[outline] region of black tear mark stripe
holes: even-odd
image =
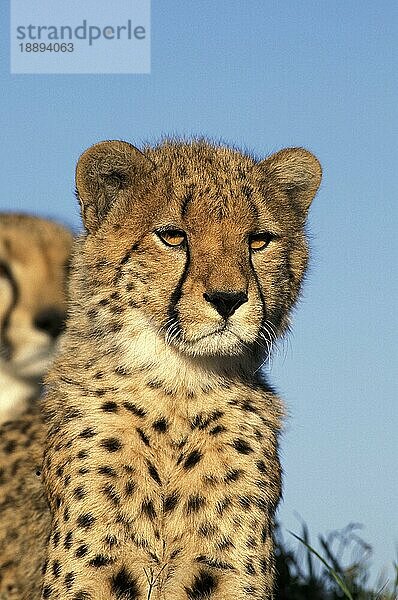
[[[186,260],[183,271],[175,289],[174,290],[171,295],[170,300],[167,311],[168,322],[174,322],[177,326],[177,331],[179,334],[180,330],[179,315],[176,306],[180,299],[182,295],[182,288],[184,284],[189,272],[190,262],[190,257],[188,245],[186,245]]]
[[[251,253],[250,252],[249,258],[249,262],[253,276],[255,280],[257,286],[257,290],[259,294],[262,307],[263,317],[262,321],[262,325],[264,324],[267,318],[267,310],[265,298],[263,293],[257,273],[254,267]]]

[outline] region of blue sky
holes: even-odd
[[[261,157],[285,146],[304,145],[318,156],[324,168],[323,184],[311,210],[309,223],[312,251],[311,265],[302,300],[295,314],[293,332],[269,367],[270,377],[286,401],[290,415],[281,444],[286,486],[279,517],[286,528],[299,531],[295,510],[307,521],[313,534],[344,527],[350,521],[364,523],[363,537],[374,546],[374,574],[394,559],[398,542],[397,495],[397,372],[395,339],[397,335],[396,291],[397,221],[396,135],[397,127],[397,6],[395,2],[312,1],[208,0],[193,2],[154,0],[152,4],[152,73],[148,75],[9,75],[8,13],[1,14],[3,47],[0,59],[1,109],[0,113],[2,184],[0,210],[21,210],[52,217],[79,228],[79,214],[73,193],[75,160],[84,149],[98,140],[120,138],[139,145],[144,141],[154,141],[164,134],[203,134],[251,150]]]

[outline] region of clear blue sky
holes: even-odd
[[[303,298],[295,314],[293,334],[271,366],[269,374],[286,401],[290,414],[281,446],[285,476],[285,499],[279,514],[284,526],[298,532],[295,510],[307,521],[313,534],[345,526],[350,520],[365,524],[364,537],[375,547],[375,572],[395,558],[398,532],[396,365],[397,309],[397,138],[397,4],[392,1],[330,1],[202,0],[198,2],[154,0],[152,7],[152,71],[150,75],[9,75],[7,10],[2,16],[1,93],[0,113],[2,186],[0,209],[22,210],[53,217],[79,228],[79,216],[73,193],[74,165],[80,152],[101,139],[120,138],[139,144],[144,140],[154,141],[162,134],[205,134],[252,150],[260,157],[285,146],[300,145],[313,150],[324,166],[324,181],[310,213],[312,263]]]

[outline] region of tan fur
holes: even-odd
[[[170,141],[141,152],[124,142],[106,142],[92,147],[80,159],[77,170],[77,185],[87,234],[75,246],[70,316],[62,348],[48,379],[49,391],[44,403],[48,426],[31,416],[3,434],[2,448],[14,438],[16,446],[30,442],[35,451],[17,472],[25,487],[15,492],[9,451],[2,504],[6,516],[18,500],[18,540],[13,539],[5,517],[0,550],[11,564],[3,565],[1,591],[13,586],[8,598],[80,600],[236,600],[273,598],[274,565],[272,532],[274,513],[282,491],[277,441],[283,412],[281,402],[261,375],[260,367],[275,336],[283,333],[288,325],[290,310],[298,296],[307,261],[307,247],[303,230],[306,212],[321,179],[318,161],[304,149],[287,149],[260,163],[237,151],[201,142],[183,143]],[[185,232],[185,245],[169,248],[160,237],[166,226]],[[36,474],[41,436],[46,436],[42,479],[51,511],[44,511],[45,497]],[[251,235],[260,231],[273,233],[266,248],[250,252]],[[219,299],[232,292],[246,298],[227,314]],[[26,490],[35,497],[35,508],[27,501]],[[26,422],[34,424],[24,434]],[[34,539],[36,553],[29,552]]]
[[[45,322],[39,327],[36,320],[49,315],[53,322],[47,324],[54,327],[58,318],[60,323],[66,309],[66,266],[72,245],[72,236],[65,228],[48,220],[22,214],[2,213],[0,217],[0,417],[0,423],[16,417],[25,410],[28,400],[38,395],[38,385],[54,352],[57,330],[51,334]]]

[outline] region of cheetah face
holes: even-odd
[[[172,214],[159,214],[136,249],[143,252],[137,262],[132,252],[129,268],[122,279],[127,288],[132,286],[136,293],[132,295],[140,310],[156,327],[159,334],[170,344],[189,354],[197,355],[220,354],[237,354],[250,344],[270,345],[275,335],[275,326],[271,320],[271,302],[266,306],[263,289],[266,273],[259,274],[276,243],[276,236],[268,231],[257,231],[248,211],[247,201],[241,197],[231,202],[230,213],[222,219],[215,217],[193,198],[183,220],[177,210]],[[245,223],[238,228],[233,228],[232,223]]]
[[[88,230],[83,259],[91,273],[87,280],[96,282],[108,290],[108,298],[118,300],[120,312],[112,317],[116,332],[131,327],[151,328],[169,344],[190,355],[234,355],[256,349],[268,352],[275,338],[287,328],[289,312],[298,295],[307,260],[307,249],[303,228],[307,210],[320,182],[320,167],[314,156],[302,149],[284,150],[260,163],[236,151],[199,142],[189,143],[167,142],[159,147],[142,152],[123,142],[105,142],[92,147],[81,157],[77,171],[77,185],[85,224]]]
[[[40,379],[43,375],[54,352],[57,337],[62,328],[66,310],[66,265],[71,250],[72,236],[67,230],[56,224],[46,220],[19,214],[1,214],[0,219],[0,341],[2,368],[19,378]]]

